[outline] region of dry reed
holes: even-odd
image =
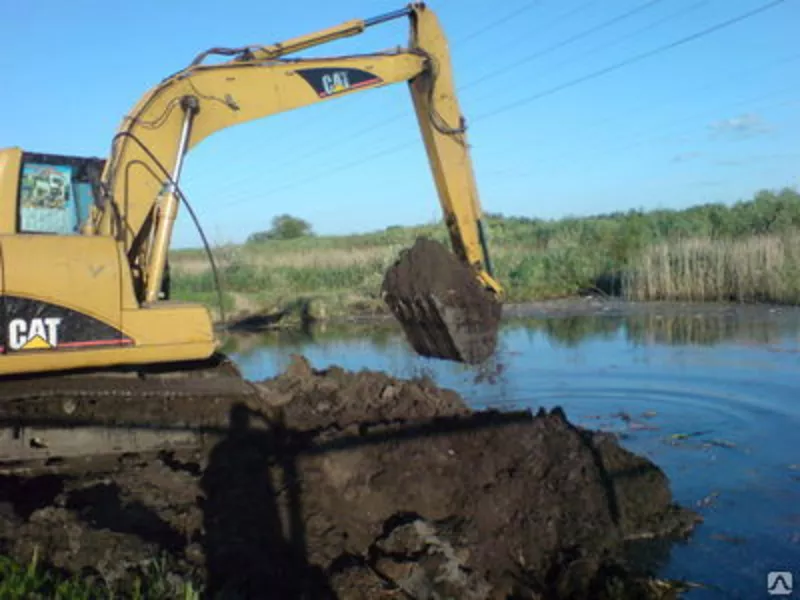
[[[638,300],[771,302],[793,304],[800,303],[800,235],[794,234],[784,236],[770,235],[734,240],[699,238],[656,244],[647,248],[632,261],[623,278],[623,292],[628,299]]]

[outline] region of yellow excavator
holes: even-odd
[[[446,38],[432,9],[416,2],[394,12],[365,20],[352,20],[335,27],[268,46],[211,49],[197,56],[186,68],[170,76],[148,91],[122,122],[106,159],[56,155],[29,151],[14,147],[0,150],[0,327],[0,376],[110,368],[122,365],[153,365],[205,360],[217,353],[218,341],[210,312],[205,306],[169,300],[165,274],[173,227],[182,197],[179,181],[187,153],[200,142],[220,130],[274,114],[400,82],[407,81],[455,256],[473,271],[476,284],[499,299],[503,289],[493,278],[464,124],[457,100]],[[366,28],[406,16],[410,23],[409,47],[391,51],[329,58],[286,58],[302,50],[363,32]],[[422,332],[442,316],[430,314],[431,304],[415,312],[412,302],[391,306],[399,319],[414,320]],[[220,62],[207,63],[211,56],[224,57]]]

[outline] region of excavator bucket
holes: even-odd
[[[423,356],[471,364],[482,363],[495,353],[502,307],[492,292],[483,287],[472,269],[460,261],[443,245],[427,238],[419,238],[412,248],[405,250],[385,275],[382,288],[383,299],[402,327],[406,337],[415,352]]]

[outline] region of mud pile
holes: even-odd
[[[502,306],[489,291],[481,286],[474,271],[455,257],[445,246],[431,239],[418,238],[412,247],[402,252],[398,260],[385,274],[381,291],[385,302],[400,323],[410,344],[419,355],[474,364],[483,362],[495,352],[502,310]]]
[[[620,448],[615,439],[575,428],[560,410],[510,413],[471,412],[456,393],[438,388],[428,379],[398,380],[381,373],[313,369],[299,356],[282,376],[257,384],[259,395],[237,397],[225,407],[229,422],[225,431],[207,437],[207,446],[152,454],[129,455],[103,462],[69,462],[43,472],[4,476],[0,484],[0,549],[25,562],[37,544],[40,558],[71,572],[95,573],[113,585],[122,584],[159,552],[167,552],[167,569],[173,579],[187,577],[202,581],[211,597],[340,598],[460,598],[467,599],[657,597],[646,594],[646,579],[626,561],[628,546],[636,540],[686,535],[696,516],[673,504],[666,477],[655,465]],[[629,595],[611,595],[621,588]]]

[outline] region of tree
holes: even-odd
[[[271,222],[271,228],[268,230],[254,233],[248,237],[247,243],[256,243],[268,240],[285,240],[314,235],[311,225],[307,221],[287,214],[283,214],[273,218]]]

